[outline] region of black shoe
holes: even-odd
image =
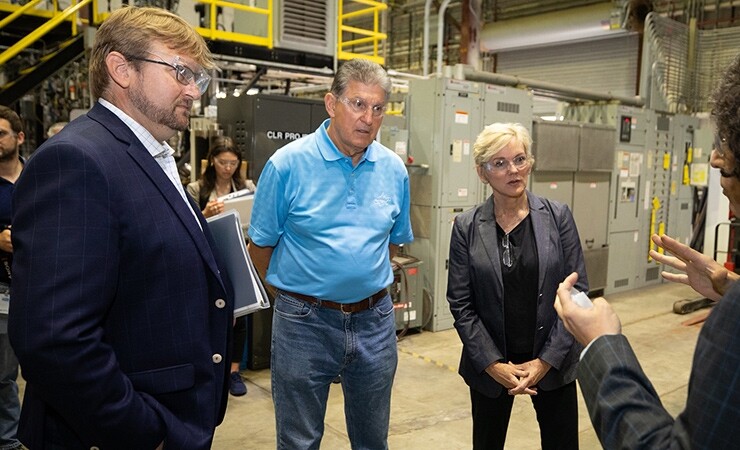
[[[236,396],[242,396],[247,394],[247,388],[241,377],[240,373],[237,371],[231,373],[230,380],[230,388],[229,390],[231,395]]]

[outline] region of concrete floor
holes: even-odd
[[[399,362],[393,390],[389,443],[390,449],[450,450],[471,448],[471,420],[468,388],[456,371],[462,346],[455,329],[438,332],[425,331],[406,335],[399,343]],[[676,315],[671,311],[674,301],[697,296],[686,286],[667,283],[606,297],[621,318],[624,334],[629,338],[641,363],[669,412],[675,416],[684,408],[693,351],[701,324],[686,326],[683,322],[706,315],[707,309],[685,315]],[[270,373],[267,369],[259,371],[244,370],[242,374],[248,387],[248,395],[241,397],[231,397],[223,424],[217,428],[213,448],[217,450],[245,449],[266,450],[275,448],[274,416],[270,390]],[[540,449],[538,427],[530,400],[521,395],[515,401],[507,438],[507,449],[526,450]],[[333,385],[331,389],[322,448],[330,450],[350,449],[345,427],[341,386]],[[579,413],[580,447],[585,450],[601,448],[588,417],[587,411],[579,392]],[[18,380],[22,392],[25,382]]]
[[[399,362],[393,392],[389,444],[391,449],[455,450],[471,448],[471,428],[469,390],[456,372],[462,345],[454,329],[440,332],[422,332],[406,335],[399,343]],[[623,332],[631,342],[639,359],[669,412],[675,416],[684,408],[692,356],[701,324],[688,326],[682,322],[705,315],[706,309],[686,315],[676,315],[671,311],[674,301],[697,296],[686,286],[667,283],[633,291],[606,296],[622,320]],[[213,449],[275,449],[274,417],[270,391],[270,370],[242,371],[249,393],[243,397],[231,397],[224,423],[216,431]],[[538,427],[530,399],[522,396],[516,398],[509,428],[506,448],[519,450],[540,449]],[[344,420],[342,391],[339,385],[333,385],[331,389],[322,448],[332,450],[349,449]],[[579,413],[580,447],[585,450],[601,448],[588,417],[587,411],[579,392]]]

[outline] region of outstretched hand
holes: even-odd
[[[593,340],[603,335],[621,333],[621,323],[618,317],[606,300],[600,297],[593,301],[593,308],[584,308],[578,305],[572,300],[570,292],[578,278],[578,274],[574,272],[559,285],[554,306],[566,328],[575,338],[579,342],[584,345],[588,345]]]
[[[675,273],[663,271],[661,274],[663,278],[669,281],[685,284],[690,286],[701,295],[716,301],[720,299],[729,288],[737,280],[738,275],[728,270],[723,266],[711,258],[685,245],[666,235],[659,236],[654,234],[650,237],[655,244],[674,255],[672,256],[651,250],[649,255],[657,261],[667,265],[682,273]]]

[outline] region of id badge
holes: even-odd
[[[9,309],[10,286],[6,283],[0,282],[0,314],[5,314],[7,316]]]

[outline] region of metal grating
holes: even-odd
[[[326,43],[327,39],[329,25],[327,20],[332,20],[328,11],[328,0],[283,0],[280,20],[282,33],[281,39],[287,39],[300,41],[307,40],[319,43]]]
[[[651,71],[650,76],[654,79],[654,83],[665,102],[671,112],[689,112],[690,108],[688,94],[692,81],[689,76],[687,54],[689,29],[686,25],[650,12],[647,17],[645,25],[645,41],[652,57],[649,65],[644,68]]]
[[[659,273],[660,275],[660,267],[654,267],[646,270],[646,275],[645,280],[646,282],[658,280],[660,278]]]
[[[718,83],[721,76],[726,68],[734,59],[737,55],[740,47],[740,28],[735,27],[721,29],[700,31],[697,48],[697,61],[694,97],[695,111],[709,111],[711,107],[710,100],[713,92]]]
[[[710,110],[712,93],[727,65],[735,58],[740,47],[740,28],[736,27],[706,30],[697,30],[696,48],[694,52],[696,56],[694,61],[689,60],[689,26],[652,13],[646,19],[645,38],[652,57],[649,63],[652,68],[651,76],[655,78],[655,84],[659,94],[671,112],[697,112]]]
[[[614,284],[614,288],[618,288],[628,286],[629,284],[629,279],[625,278],[623,279],[615,280]]]
[[[520,105],[516,103],[504,102],[497,102],[497,110],[501,112],[504,112],[517,114],[519,113]]]

